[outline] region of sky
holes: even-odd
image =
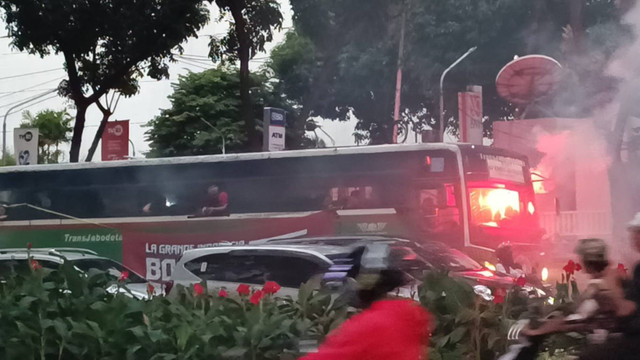
[[[3,118],[11,107],[33,97],[41,95],[56,88],[59,82],[66,77],[62,56],[48,56],[44,58],[19,52],[10,46],[10,39],[6,37],[5,23],[0,20],[0,113]],[[177,58],[180,60],[170,66],[170,79],[159,81],[147,78],[140,81],[140,93],[130,98],[122,98],[111,120],[130,120],[130,137],[135,147],[135,154],[139,159],[149,148],[144,134],[147,129],[143,126],[163,109],[171,107],[167,97],[172,93],[171,84],[177,81],[179,75],[215,67],[215,64],[205,61],[196,61]],[[22,120],[22,111],[27,110],[33,113],[46,109],[62,110],[66,108],[73,116],[74,112],[72,103],[54,94],[50,94],[12,110],[7,117],[7,151],[13,154],[13,129],[19,126]],[[211,22],[199,31],[199,38],[191,38],[184,45],[184,56],[206,57],[208,52],[209,35],[222,36],[226,32],[227,23]],[[328,120],[320,120],[323,129],[329,133],[337,146],[353,145],[354,122],[335,122]],[[283,30],[275,34],[274,41],[266,46],[266,53],[257,55],[251,63],[251,68],[256,69],[263,65],[270,50],[284,39],[285,32],[292,26],[291,18],[292,14],[288,0],[280,0],[281,7],[284,17]],[[101,114],[94,105],[89,109],[81,149],[81,160],[85,157],[101,118]],[[211,6],[211,19],[217,19],[215,6]],[[328,146],[333,144],[326,136],[318,132],[325,139]],[[100,161],[99,148],[94,159]],[[65,161],[68,160],[68,150],[65,154]],[[134,150],[130,147],[130,156]]]

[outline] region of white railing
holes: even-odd
[[[568,211],[557,213],[540,213],[540,219],[541,225],[546,231],[549,236],[599,236],[608,235],[612,233],[611,217],[611,213],[604,211],[599,212],[593,211]]]

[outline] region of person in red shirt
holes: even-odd
[[[201,211],[200,215],[205,216],[222,216],[228,214],[228,195],[225,191],[221,191],[217,185],[211,185],[207,191],[207,197],[204,202]]]
[[[299,360],[426,360],[429,340],[429,314],[421,305],[413,300],[392,298],[387,294],[405,283],[405,274],[398,270],[382,270],[371,288],[358,290],[358,298],[365,309],[360,313],[352,317],[328,336],[324,344],[319,347],[318,352],[307,355]]]

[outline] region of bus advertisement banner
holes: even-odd
[[[129,120],[125,120],[123,121],[119,121],[107,122],[107,123],[102,136],[102,161],[124,160],[128,158],[129,152]]]
[[[191,249],[218,246],[244,245],[256,240],[294,238],[294,237],[327,235],[333,233],[335,226],[333,216],[324,212],[316,212],[303,216],[269,217],[247,219],[239,218],[213,218],[183,221],[178,223],[155,223],[153,227],[142,229],[138,227],[124,231],[123,238],[122,259],[124,264],[150,281],[157,282],[165,282],[169,280],[174,267],[183,252]]]

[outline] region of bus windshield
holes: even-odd
[[[491,188],[481,187],[479,188],[470,188],[469,192],[470,196],[471,220],[474,224],[487,226],[498,227],[513,225],[520,217],[522,210],[520,195],[518,191],[502,188]]]

